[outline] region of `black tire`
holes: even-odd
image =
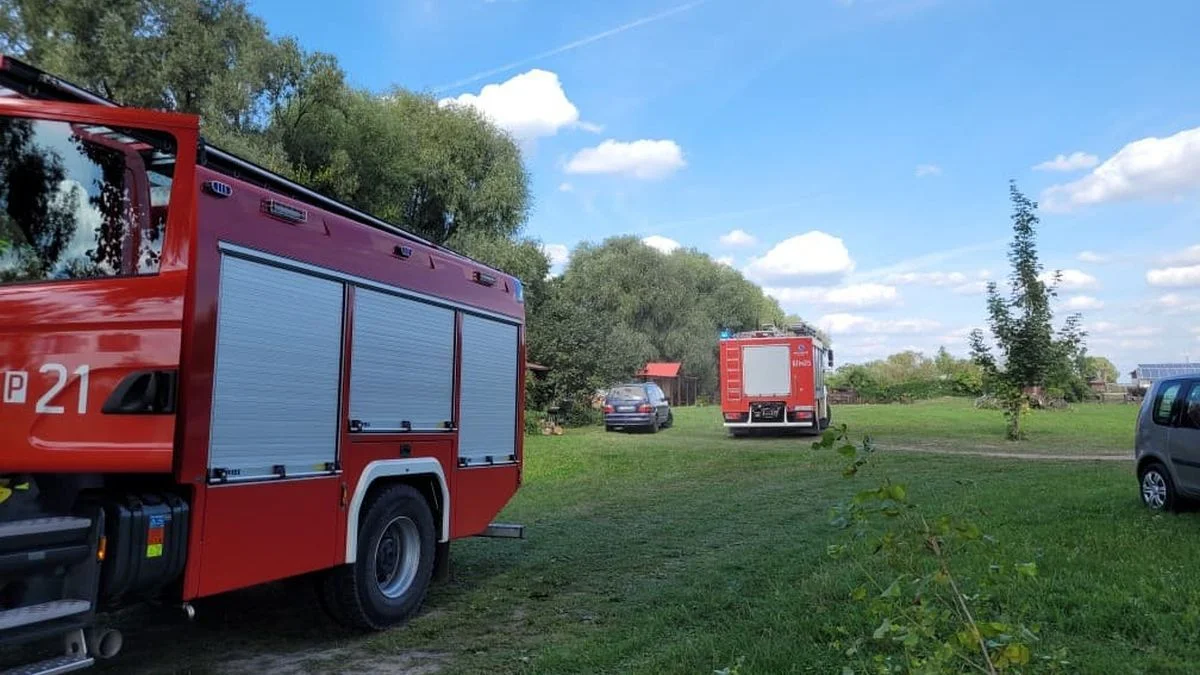
[[[673,427],[673,412],[669,411],[667,421],[663,424],[663,428],[666,429]]]
[[[613,426],[609,425],[605,425],[605,431],[608,432],[613,432],[614,430]]]
[[[650,425],[647,429],[648,433],[655,434],[660,430],[660,424],[656,416],[652,421]]]
[[[406,485],[392,485],[382,489],[367,506],[359,528],[356,562],[336,568],[327,573],[322,583],[323,604],[335,620],[350,628],[361,630],[381,630],[403,623],[418,611],[426,596],[435,565],[436,531],[432,512],[425,498],[413,487]],[[381,581],[380,573],[387,565],[377,557],[392,555],[392,549],[396,549],[397,560],[389,576]],[[394,595],[385,594],[383,587],[397,575],[405,577],[412,573],[411,581],[391,589]],[[418,550],[409,558],[410,545],[416,543]],[[380,543],[386,534],[391,543]],[[405,575],[401,567],[408,567],[410,571]]]
[[[1138,476],[1139,482],[1139,490],[1143,505],[1153,511],[1173,511],[1177,504],[1177,493],[1170,474],[1162,464],[1157,462],[1150,462],[1141,468]]]

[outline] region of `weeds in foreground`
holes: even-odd
[[[832,524],[847,531],[847,542],[829,546],[829,556],[851,562],[862,573],[863,583],[851,592],[851,601],[861,603],[874,628],[870,636],[851,636],[837,644],[848,660],[842,674],[869,673],[986,673],[1058,673],[1069,667],[1064,650],[1046,653],[1038,642],[1038,625],[1026,625],[1004,601],[1019,592],[1035,592],[1039,571],[1035,561],[1001,562],[996,540],[963,515],[930,515],[910,499],[908,486],[885,477],[877,487],[860,491],[832,511]],[[846,459],[842,476],[853,479],[870,464],[876,449],[869,435],[857,444],[851,441],[846,425],[828,431],[812,446],[818,450],[833,450]],[[977,574],[960,563],[958,554],[970,547],[987,547],[995,553],[988,569]],[[886,577],[879,573],[878,558],[882,558]]]

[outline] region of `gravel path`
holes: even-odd
[[[958,455],[965,456],[1023,460],[1077,461],[1086,462],[1094,461],[1105,462],[1133,462],[1132,453],[1126,454],[1073,454],[1016,452],[974,450],[959,450],[939,448],[903,446],[881,446],[882,451],[938,455]]]

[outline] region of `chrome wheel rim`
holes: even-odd
[[[1167,486],[1165,478],[1156,470],[1150,470],[1145,473],[1142,480],[1142,497],[1145,504],[1153,509],[1162,509],[1165,505],[1167,497]]]
[[[416,577],[420,559],[420,542],[418,530],[414,521],[405,516],[399,516],[388,523],[376,542],[373,552],[373,565],[377,586],[382,595],[390,599],[399,598],[408,591]]]

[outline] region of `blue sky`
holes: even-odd
[[[1005,277],[1009,178],[1042,204],[1041,249],[1047,268],[1065,270],[1060,306],[1082,310],[1092,353],[1108,355],[1126,372],[1140,362],[1200,359],[1200,88],[1194,66],[1200,62],[1200,4],[1188,1],[1144,3],[969,0],[350,0],[335,7],[310,0],[250,0],[274,34],[294,34],[306,48],[335,53],[356,85],[381,92],[394,84],[481,109],[519,138],[532,176],[535,206],[526,230],[559,258],[579,241],[632,232],[668,249],[676,244],[708,252],[763,284],[789,309],[831,330],[840,362],[877,358],[904,348],[965,352],[965,332],[983,322],[982,281]]]

